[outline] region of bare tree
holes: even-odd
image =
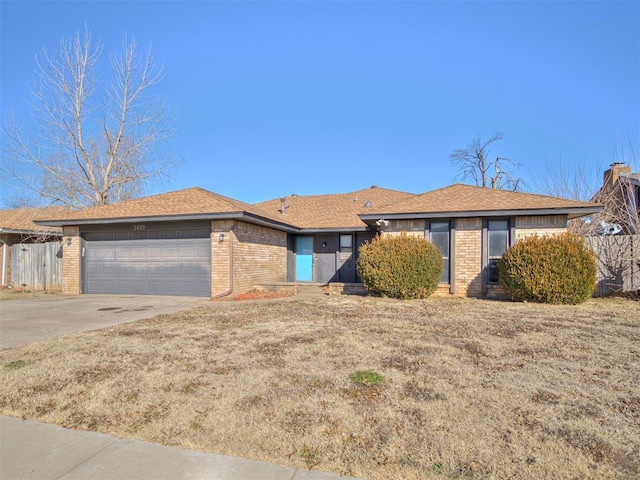
[[[28,136],[12,117],[4,122],[3,173],[26,190],[49,203],[59,204],[75,208],[108,204],[141,195],[148,182],[166,178],[172,166],[171,156],[162,149],[164,141],[172,134],[163,104],[151,95],[152,89],[165,77],[162,68],[156,67],[150,52],[138,57],[136,41],[125,38],[121,53],[110,57],[110,81],[102,91],[99,75],[103,46],[99,41],[94,44],[90,31],[61,40],[59,51],[52,53],[44,50],[37,60],[32,108],[33,134]]]
[[[515,191],[522,187],[524,183],[523,179],[514,175],[512,171],[520,166],[516,161],[502,157],[496,157],[492,160],[488,148],[491,144],[504,138],[504,134],[498,131],[484,142],[477,134],[465,148],[454,150],[449,156],[450,163],[457,168],[458,172],[457,178],[465,180],[472,179],[476,185],[488,188],[507,189]]]
[[[613,162],[610,168],[602,174],[604,169],[602,164],[591,166],[580,164],[568,169],[561,161],[554,168],[547,166],[543,176],[535,181],[539,191],[545,194],[599,203],[602,207],[602,211],[587,218],[578,218],[570,221],[568,225],[569,231],[584,236],[587,242],[596,253],[598,258],[597,262],[599,283],[598,292],[604,295],[626,291],[636,291],[640,286],[640,251],[639,247],[640,215],[637,182],[637,175],[630,172],[639,166],[631,138],[627,138],[628,143],[611,154]]]

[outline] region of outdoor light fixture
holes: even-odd
[[[326,248],[326,242],[323,242],[322,245],[323,248]]]
[[[225,235],[224,233],[220,233],[218,239],[220,244],[221,243],[224,241]]]
[[[66,242],[67,246],[70,246],[72,242],[72,239],[69,237],[67,237]]]

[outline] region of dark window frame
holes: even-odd
[[[495,264],[496,258],[490,258],[489,253],[489,227],[492,222],[502,222],[506,221],[507,242],[506,249],[514,244],[515,240],[515,217],[493,217],[483,219],[482,228],[482,293],[486,295],[489,285],[500,285],[495,270]],[[494,282],[493,278],[497,279]]]
[[[448,273],[446,281],[441,278],[440,284],[449,286],[450,293],[455,293],[455,219],[436,219],[432,220],[428,219],[425,222],[425,239],[433,243],[432,240],[432,224],[447,224],[448,242],[447,241],[448,249],[448,254],[445,258],[443,254],[443,260],[447,259]]]
[[[352,234],[340,234],[339,237],[338,247],[340,253],[348,253],[353,254],[353,251],[354,239]],[[346,246],[343,247],[342,243],[342,239],[348,237],[350,240],[350,244],[348,247]]]

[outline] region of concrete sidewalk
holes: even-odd
[[[354,479],[324,472],[303,470],[280,466],[259,461],[207,453],[111,436],[94,432],[69,430],[58,426],[0,416],[0,479],[5,480],[31,479],[46,480],[99,479],[103,480],[144,479],[272,480],[325,480]]]

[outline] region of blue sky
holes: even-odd
[[[27,130],[29,89],[34,76],[35,57],[44,47],[53,51],[63,36],[71,36],[85,25],[105,43],[105,53],[119,50],[124,35],[134,35],[141,47],[151,44],[154,56],[168,73],[156,92],[174,113],[176,133],[168,146],[183,162],[170,183],[151,187],[149,194],[198,186],[250,203],[295,193],[306,194],[345,192],[375,185],[418,193],[453,183],[456,172],[447,159],[452,149],[464,147],[476,133],[485,138],[501,129],[506,137],[491,148],[491,155],[511,158],[523,164],[519,172],[534,192],[535,182],[549,166],[582,164],[598,170],[609,164],[623,137],[630,133],[636,144],[640,138],[640,2],[592,1],[519,2],[369,1],[260,1],[16,2],[1,0],[1,52],[0,108],[3,119],[12,111]],[[4,186],[0,200],[5,204],[14,192]]]

